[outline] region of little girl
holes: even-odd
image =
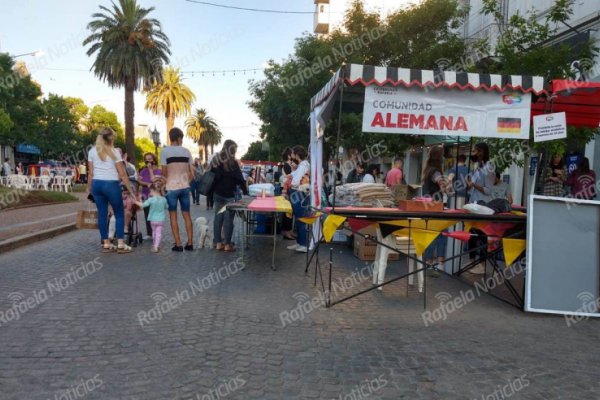
[[[159,250],[161,240],[164,221],[166,217],[167,203],[166,199],[162,196],[160,188],[156,182],[150,185],[150,197],[142,203],[143,202],[136,202],[137,205],[144,208],[149,206],[149,211],[147,219],[151,223],[153,243],[152,252],[158,252]]]

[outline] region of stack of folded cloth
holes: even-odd
[[[336,187],[335,206],[376,207],[393,207],[394,204],[392,192],[383,184],[371,183],[352,183],[339,186]],[[330,203],[333,203],[333,193],[330,196]]]

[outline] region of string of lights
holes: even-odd
[[[256,74],[257,71],[263,71],[265,68],[253,68],[249,69],[244,69],[222,70],[208,70],[186,71],[181,71],[180,74],[190,74],[193,76],[196,74],[203,76],[207,75],[211,76],[221,75],[225,76],[229,74],[236,75],[236,73],[242,75],[246,75],[246,73],[251,73]]]
[[[198,75],[203,76],[221,76],[234,75],[232,76],[241,75],[254,74],[255,76],[258,71],[264,71],[265,68],[250,68],[248,69],[241,69],[207,70],[199,70],[181,71],[180,74],[188,74],[193,76]],[[84,69],[55,68],[40,68],[39,70],[55,71],[64,72],[91,72],[90,70]]]
[[[240,7],[221,4],[203,1],[195,0],[185,0],[191,3],[193,3],[228,9],[256,12],[270,13],[285,14],[314,14],[314,12],[302,11],[275,10],[269,9],[261,9]]]

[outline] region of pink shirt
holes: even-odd
[[[403,171],[397,168],[392,168],[388,173],[386,177],[386,182],[385,182],[388,187],[392,187],[390,186],[395,185],[401,184],[403,176]]]

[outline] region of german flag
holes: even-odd
[[[505,118],[499,117],[497,121],[497,133],[521,133],[521,118]]]

